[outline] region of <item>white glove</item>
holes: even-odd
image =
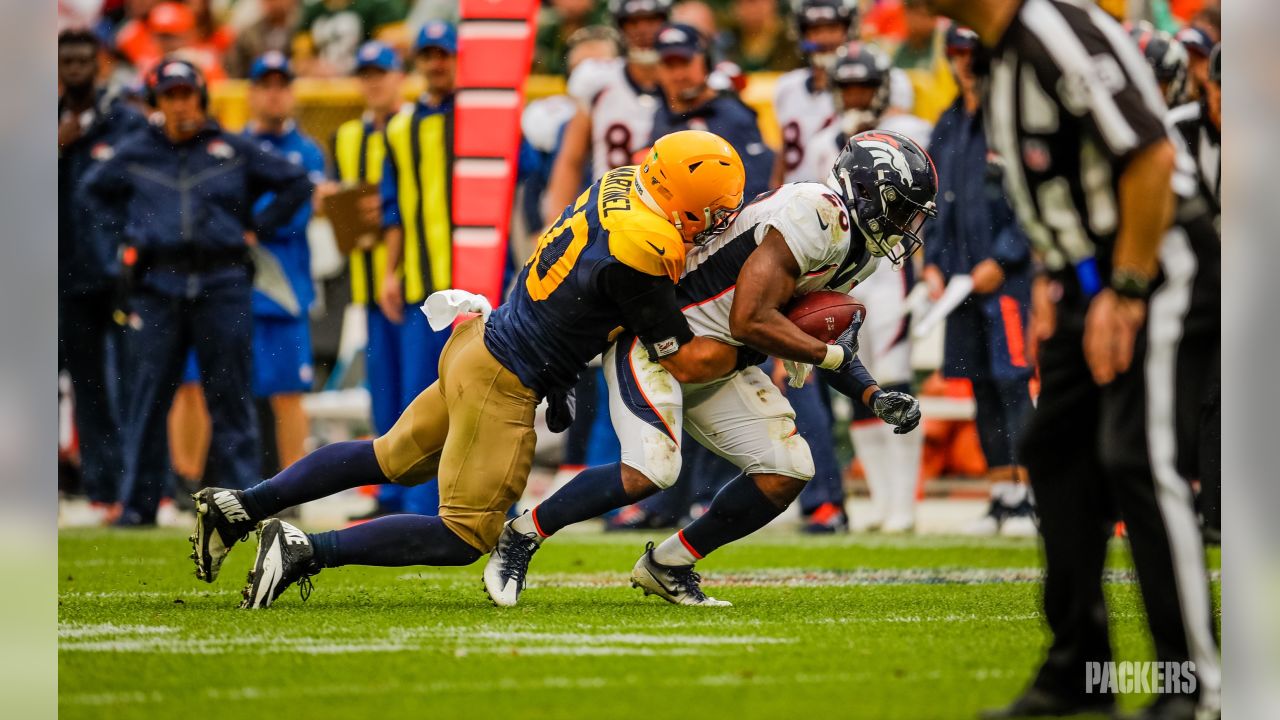
[[[484,296],[456,289],[433,292],[421,306],[421,310],[427,317],[431,328],[438,332],[450,326],[461,313],[480,313],[486,322],[492,310],[492,306]]]
[[[804,386],[813,368],[812,364],[783,360],[783,365],[789,377],[788,386],[795,388],[800,388]]]

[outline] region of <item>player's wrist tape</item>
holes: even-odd
[[[834,344],[827,346],[826,354],[824,358],[817,366],[826,370],[836,370],[847,362],[847,350],[843,346]]]

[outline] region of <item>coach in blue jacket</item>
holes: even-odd
[[[650,145],[660,137],[673,132],[690,129],[709,131],[722,137],[735,148],[743,161],[746,174],[744,197],[747,202],[768,189],[774,153],[762,140],[755,112],[732,93],[719,91],[710,85],[710,56],[705,39],[691,26],[680,24],[669,24],[659,32],[655,47],[660,58],[658,77],[666,102],[655,114]]]
[[[1033,370],[1025,343],[1032,274],[1029,245],[1018,226],[1003,190],[1001,163],[988,151],[980,102],[971,66],[977,36],[965,29],[952,28],[947,37],[947,52],[962,92],[937,123],[928,149],[936,164],[939,181],[938,213],[925,246],[924,279],[936,298],[953,275],[970,274],[974,282],[974,293],[947,318],[943,375],[971,379],[977,407],[976,425],[993,484],[989,514],[970,529],[980,534],[1033,531],[1023,472],[1015,454],[1016,440],[1031,409],[1029,382]]]
[[[207,116],[208,93],[201,72],[185,61],[165,59],[148,77],[148,95],[163,117],[163,123],[131,135],[118,146],[113,157],[91,170],[84,180],[84,194],[97,224],[122,223],[122,270],[131,280],[125,336],[125,387],[123,409],[124,478],[121,490],[121,525],[151,525],[169,473],[166,417],[189,349],[194,348],[214,429],[206,479],[245,489],[258,481],[259,438],[251,390],[251,306],[253,287],[248,245],[285,227],[310,197],[312,185],[302,167],[260,147],[259,142],[225,131]],[[276,194],[270,204],[255,213],[255,202],[265,193]]]

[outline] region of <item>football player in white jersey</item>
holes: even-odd
[[[831,96],[828,92],[828,69],[837,50],[847,41],[856,19],[856,7],[848,0],[801,0],[794,13],[798,33],[808,66],[785,73],[776,82],[773,108],[782,136],[782,148],[775,163],[772,186],[785,182],[820,181],[824,176],[811,174],[805,158],[811,138],[833,120],[835,111]]]
[[[874,416],[855,404],[850,434],[855,452],[864,467],[871,499],[871,511],[854,517],[854,528],[897,533],[913,531],[915,522],[916,490],[923,452],[923,434],[895,435]],[[884,115],[890,104],[893,71],[890,58],[874,46],[855,42],[841,48],[830,70],[831,89],[838,115],[835,121],[814,136],[810,151],[813,160],[826,163],[830,167],[850,136],[876,129],[887,130]],[[859,358],[887,390],[908,391],[912,375],[906,299],[915,277],[908,263],[897,272],[876,273],[850,293],[869,308],[875,308],[861,332]]]
[[[678,605],[729,605],[704,595],[693,564],[711,551],[764,527],[797,497],[815,470],[807,443],[795,432],[794,413],[783,394],[756,365],[768,354],[785,360],[793,382],[802,382],[815,364],[831,386],[868,407],[899,434],[915,429],[920,419],[918,402],[907,393],[882,391],[857,358],[859,318],[829,346],[790,322],[782,310],[796,296],[824,289],[845,292],[872,273],[882,258],[899,265],[920,245],[920,228],[933,213],[937,182],[932,159],[912,141],[900,135],[876,134],[853,137],[825,183],[793,183],[757,197],[716,237],[690,251],[677,292],[693,331],[722,342],[726,353],[738,353],[737,370],[709,383],[680,385],[633,338],[621,337],[604,355],[612,421],[622,447],[621,463],[588,469],[531,511],[507,523],[484,571],[485,588],[496,605],[515,605],[523,586],[530,558],[545,539],[560,529],[646,497],[672,485],[679,474],[681,429],[706,447],[739,467],[743,473],[721,489],[703,515],[656,547],[651,542],[631,572],[633,585]]]
[[[654,115],[662,101],[656,75],[659,58],[654,48],[658,33],[669,17],[671,0],[609,0],[610,11],[623,39],[625,57],[606,60],[587,60],[580,64],[568,78],[568,93],[579,103],[579,109],[565,129],[560,152],[557,156],[543,201],[544,217],[553,217],[583,190],[582,168],[589,156],[592,181],[608,171],[631,163],[633,154],[647,147]]]

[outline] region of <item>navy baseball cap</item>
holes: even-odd
[[[251,82],[258,82],[271,73],[278,73],[284,76],[288,81],[292,81],[294,77],[289,59],[282,53],[274,50],[263,54],[254,61],[249,71],[248,78]]]
[[[1207,57],[1211,54],[1214,44],[1209,35],[1201,28],[1188,26],[1184,28],[1177,33],[1175,37],[1189,52],[1195,53],[1203,57]]]
[[[393,48],[383,42],[375,41],[369,41],[360,46],[357,52],[355,71],[358,72],[367,68],[375,68],[386,72],[397,71],[401,69],[400,61]]]
[[[438,20],[434,20],[426,23],[419,32],[414,47],[415,54],[429,47],[439,48],[451,55],[457,55],[457,32],[455,27],[450,23]]]
[[[706,52],[706,46],[699,32],[694,28],[685,24],[668,24],[661,29],[657,36],[654,49],[660,57],[677,57],[690,58]]]
[[[949,54],[958,52],[973,51],[979,43],[979,37],[972,29],[952,23],[948,29],[945,42],[946,50]]]
[[[183,86],[190,87],[198,91],[204,89],[204,80],[197,68],[187,61],[171,59],[165,59],[159,63],[153,72],[150,91],[157,95],[162,94],[173,88]]]

